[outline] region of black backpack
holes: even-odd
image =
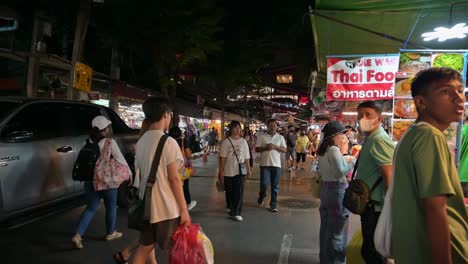
[[[85,145],[80,151],[76,160],[73,168],[72,179],[75,181],[92,181],[94,176],[94,169],[97,161],[100,155],[100,149],[98,143],[93,142],[88,138]]]

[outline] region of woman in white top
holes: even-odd
[[[241,127],[239,121],[232,121],[229,126],[230,132],[230,136],[224,140],[221,146],[220,154],[219,177],[219,181],[224,184],[225,188],[226,200],[228,212],[232,219],[239,222],[243,220],[241,215],[243,200],[244,176],[251,174],[251,168],[249,162],[250,157],[248,144],[246,140],[241,137]],[[241,174],[241,166],[239,163],[245,164],[246,174]]]
[[[347,183],[346,175],[353,169],[355,163],[354,159],[348,164],[342,155],[339,146],[341,145],[343,133],[347,130],[339,121],[331,121],[323,127],[324,138],[317,151],[319,168],[319,174],[322,180],[320,194],[321,203],[320,208],[321,225],[320,226],[320,263],[345,263],[345,251],[347,240],[347,233],[349,218],[349,212],[342,204]]]

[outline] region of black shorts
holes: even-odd
[[[180,217],[177,218],[166,220],[156,223],[151,224],[149,223],[145,226],[144,230],[140,233],[140,244],[146,246],[151,245],[156,243],[162,249],[170,249],[172,245],[172,236],[179,226],[180,222]]]
[[[305,162],[306,160],[306,155],[308,154],[304,153],[298,153],[296,152],[297,159],[296,160],[297,164],[302,158],[302,162]]]

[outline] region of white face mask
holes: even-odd
[[[372,131],[375,127],[375,123],[378,119],[378,117],[377,117],[373,119],[371,119],[361,118],[359,122],[359,126],[361,131],[363,132],[367,132]]]

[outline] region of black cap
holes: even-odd
[[[337,121],[329,121],[322,130],[324,134],[324,140],[346,131],[348,130],[339,122]]]

